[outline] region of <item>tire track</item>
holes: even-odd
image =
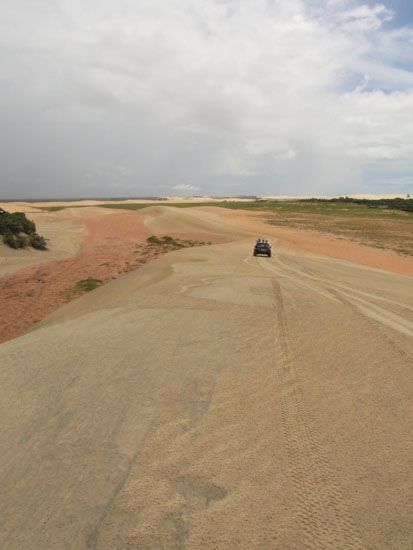
[[[322,452],[320,442],[303,405],[302,394],[293,364],[289,344],[287,320],[281,288],[277,280],[271,279],[274,298],[273,304],[277,327],[276,352],[278,359],[276,366],[280,382],[282,406],[282,419],[290,478],[297,503],[296,506],[298,519],[303,533],[304,548],[345,548],[360,549],[364,548],[360,537],[328,461]]]
[[[363,303],[364,307],[363,309],[366,314],[375,318],[384,324],[387,324],[386,317],[389,317],[392,328],[409,336],[413,335],[413,323],[408,320],[373,303],[377,301],[386,302],[392,305],[412,313],[413,309],[406,304],[402,304],[393,300],[390,300],[382,296],[372,294],[332,281],[320,276],[318,273],[308,268],[305,271],[300,268],[290,266],[283,261],[278,256],[277,260],[281,267],[293,272],[297,275],[314,281],[329,292],[334,288],[334,296],[338,293],[346,297],[352,301]],[[365,306],[372,309],[368,312]],[[267,267],[271,270],[271,265]],[[378,317],[377,313],[379,313],[380,319]]]
[[[314,286],[313,290],[318,293],[323,294],[347,307],[352,313],[375,329],[380,332],[380,337],[406,362],[410,364],[412,360],[412,356],[403,349],[400,346],[384,328],[389,328],[405,336],[411,337],[413,334],[413,323],[407,319],[371,302],[371,298],[388,302],[401,307],[404,307],[397,302],[376,296],[372,294],[359,291],[350,287],[336,283],[319,276],[319,274],[307,268],[303,270],[297,267],[292,267],[280,260],[279,255],[276,258],[279,266],[265,262],[260,262],[261,267],[277,275],[285,276],[300,286],[307,286],[301,284],[301,280],[290,275],[284,275],[283,270],[289,271],[301,277],[311,281],[320,288]],[[354,293],[369,297],[369,300],[353,295]],[[403,309],[410,310],[406,305]]]
[[[283,267],[307,279],[314,281],[332,298],[339,302],[346,307],[357,317],[361,319],[380,332],[380,337],[406,362],[410,364],[412,360],[412,356],[402,349],[392,337],[383,328],[388,327],[406,336],[411,336],[413,333],[413,324],[405,318],[388,311],[384,308],[376,305],[367,300],[348,293],[349,292],[367,295],[371,298],[380,300],[380,297],[354,289],[345,285],[334,283],[320,276],[315,272],[307,268],[306,271],[299,268],[292,268],[283,262],[277,257],[282,269]],[[266,269],[274,273],[276,272],[275,266],[262,263],[261,265]],[[402,306],[396,302],[383,298],[383,300]],[[300,283],[299,279],[290,278],[296,283]],[[404,309],[410,309],[407,305]]]

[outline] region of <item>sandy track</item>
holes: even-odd
[[[2,434],[1,475],[1,543],[4,548],[369,548],[410,548],[412,511],[409,501],[409,469],[412,416],[411,411],[413,311],[412,279],[349,263],[277,249],[272,259],[251,257],[252,239],[240,235],[234,243],[175,252],[58,310],[31,333],[0,346]],[[184,233],[191,225],[189,213],[159,211],[148,224],[166,229],[180,217]],[[232,232],[227,225],[211,220],[211,234]],[[207,232],[208,220],[203,220],[201,232]]]

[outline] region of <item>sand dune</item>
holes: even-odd
[[[410,404],[413,352],[413,278],[336,259],[290,250],[274,239],[272,259],[251,256],[253,239],[249,229],[213,212],[155,208],[147,213],[147,230],[201,235],[233,242],[174,252],[95,291],[55,312],[28,334],[0,346],[1,384],[1,546],[8,549],[81,548],[124,549],[197,548],[408,548],[412,547],[409,469],[412,416]]]
[[[220,215],[220,210],[214,207],[208,208],[199,207],[195,209],[189,208],[168,207],[161,206],[157,207],[148,207],[143,212],[145,219],[145,224],[151,232],[161,235],[167,233],[171,233],[175,236],[183,238],[191,238],[195,235],[199,238],[221,240],[225,242],[245,236],[251,235],[251,229],[245,229],[234,224],[232,219],[227,220],[226,218]]]
[[[0,308],[3,312],[0,322],[0,343],[21,335],[37,322],[78,295],[75,290],[77,282],[90,277],[97,279],[105,283],[154,259],[166,252],[159,247],[151,250],[146,240],[153,232],[161,236],[170,232],[177,238],[207,242],[225,242],[249,233],[218,217],[215,211],[197,213],[170,207],[149,207],[143,211],[111,210],[95,207],[83,208],[70,208],[51,214],[29,214],[48,238],[49,250],[40,252],[32,249],[14,250],[4,246],[0,251]]]
[[[41,213],[28,213],[29,219],[35,222],[38,232],[47,239],[48,251],[41,251],[30,248],[19,250],[14,250],[6,246],[0,241],[0,277],[14,272],[31,265],[37,265],[54,260],[58,260],[72,256],[79,251],[82,238],[83,226],[73,213],[75,209],[66,211],[59,216],[55,214]]]
[[[9,256],[3,257],[3,268],[9,270],[0,280],[0,308],[2,312],[0,323],[0,343],[20,335],[27,331],[34,323],[42,319],[78,294],[72,292],[77,282],[90,277],[106,282],[147,262],[151,257],[144,245],[149,234],[144,225],[144,217],[138,213],[96,208],[78,209],[72,208],[53,214],[50,222],[41,218],[42,224],[38,224],[44,229],[49,224],[55,227],[54,234],[49,230],[49,249],[45,252],[37,252],[30,249],[20,250],[7,249]]]

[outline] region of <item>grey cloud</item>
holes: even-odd
[[[166,188],[185,191],[182,186],[192,186],[203,193],[332,193],[344,191],[351,181],[357,192],[373,185],[378,173],[387,181],[398,175],[401,162],[405,173],[413,168],[412,155],[413,134],[408,122],[413,106],[413,76],[405,62],[405,45],[413,40],[413,29],[387,29],[382,25],[390,15],[389,10],[354,1],[248,0],[227,1],[211,0],[149,0],[110,2],[69,0],[30,2],[3,0],[0,24],[0,144],[0,193],[2,197],[144,195],[164,194]],[[350,94],[347,87],[357,74],[359,83]]]

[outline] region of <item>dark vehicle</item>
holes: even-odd
[[[255,245],[253,253],[254,256],[263,255],[268,256],[266,257],[271,257],[271,248],[270,244],[266,241],[258,240]]]

